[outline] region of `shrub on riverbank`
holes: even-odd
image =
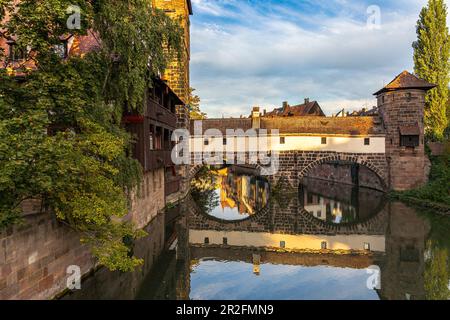
[[[428,184],[420,188],[403,192],[395,193],[395,196],[401,200],[413,202],[421,202],[426,205],[431,206],[436,205],[436,206],[449,209],[450,207],[450,145],[448,142],[443,156],[435,157],[431,157],[432,166]]]

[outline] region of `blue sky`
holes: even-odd
[[[311,267],[287,265],[262,264],[259,277],[253,274],[253,264],[241,262],[229,262],[210,260],[202,260],[193,270],[191,274],[191,287],[190,298],[194,300],[327,300],[378,300],[377,292],[367,288],[367,280],[369,276],[365,269],[355,269],[324,266]]]
[[[372,94],[405,69],[412,71],[413,65],[411,43],[416,39],[415,26],[421,8],[426,4],[427,0],[394,0],[390,1],[336,0],[192,0],[194,13],[191,20],[191,83],[202,100],[202,109],[212,117],[249,115],[252,106],[259,106],[269,111],[287,101],[292,105],[303,102],[306,97],[318,101],[328,116],[343,108],[350,110],[376,105]],[[381,11],[379,28],[367,27],[373,12],[367,12],[370,5],[377,5]]]

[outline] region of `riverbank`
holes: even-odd
[[[447,145],[444,155],[437,157],[430,157],[432,165],[430,173],[429,181],[425,186],[412,190],[400,192],[394,192],[390,194],[391,198],[422,207],[432,209],[441,214],[450,215],[450,151]]]

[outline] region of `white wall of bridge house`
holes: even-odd
[[[131,200],[131,208],[130,212],[127,216],[126,219],[134,223],[137,228],[144,228],[165,206],[165,197],[164,184],[165,186],[164,168],[162,168],[157,170],[148,172],[144,174],[142,183],[139,188],[132,193]]]
[[[346,136],[333,136],[279,135],[281,136],[241,137],[236,137],[226,138],[226,145],[224,142],[224,137],[194,137],[190,139],[190,153],[209,152],[253,152],[258,151],[262,152],[267,151],[323,151],[347,153],[356,153],[385,154],[385,136],[379,136],[356,137]],[[326,138],[326,143],[322,145],[322,138]],[[367,137],[369,140],[369,145],[364,144]],[[284,143],[282,143],[281,139],[284,139]],[[209,141],[205,145],[205,140]]]
[[[371,251],[380,252],[385,252],[385,235],[379,235],[298,235],[280,234],[234,231],[230,232],[206,230],[191,230],[189,232],[189,238],[190,244],[199,245],[203,245],[207,237],[210,245],[222,245],[225,237],[227,240],[227,245],[234,246],[268,248],[280,248],[280,243],[284,241],[285,249],[294,250],[321,250],[323,241],[327,243],[327,249],[331,250],[356,251],[365,251],[365,244],[369,245]]]

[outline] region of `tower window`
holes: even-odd
[[[280,137],[280,144],[285,144],[285,137]]]
[[[369,144],[370,146],[370,138],[365,138],[364,141],[364,145],[368,146]]]
[[[400,127],[400,146],[405,147],[418,147],[420,144],[420,130],[419,126],[416,124],[414,125],[407,125]]]
[[[417,135],[404,135],[406,136],[401,136],[401,141],[400,145],[404,147],[418,147],[419,145],[419,136]]]
[[[327,143],[327,138],[326,137],[322,137],[321,139],[321,143],[322,145],[326,145]]]

